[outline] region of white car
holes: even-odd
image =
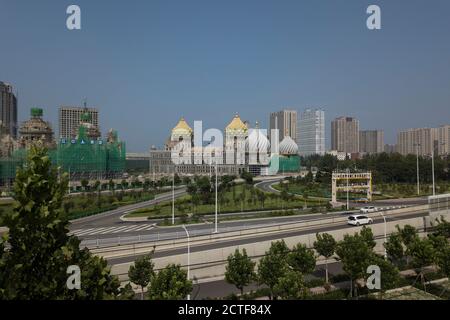
[[[348,224],[351,225],[357,226],[369,224],[373,223],[373,222],[372,218],[370,218],[364,215],[353,215],[348,217]]]
[[[372,213],[377,211],[377,208],[373,206],[366,206],[360,209],[360,213]]]

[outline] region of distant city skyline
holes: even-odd
[[[205,128],[222,128],[230,114],[239,113],[242,119],[259,122],[262,128],[269,128],[268,120],[270,113],[288,107],[299,112],[317,106],[326,111],[326,149],[330,149],[331,119],[341,116],[356,117],[364,130],[383,129],[386,144],[396,143],[398,131],[410,128],[434,128],[450,123],[450,44],[448,40],[450,1],[436,0],[432,4],[421,1],[376,1],[382,11],[382,30],[370,31],[365,27],[366,9],[371,1],[352,0],[339,2],[328,0],[310,2],[290,1],[280,2],[240,1],[215,2],[205,1],[134,1],[131,6],[120,2],[109,2],[107,14],[103,3],[81,0],[76,1],[82,10],[83,28],[79,31],[67,31],[65,24],[65,10],[71,2],[45,0],[33,2],[19,0],[2,3],[0,14],[0,28],[4,31],[1,42],[9,45],[0,50],[0,80],[11,84],[18,98],[18,123],[26,121],[31,107],[42,107],[58,133],[58,107],[66,105],[82,105],[84,100],[98,108],[104,133],[110,128],[117,129],[130,152],[146,152],[151,145],[162,146],[167,137],[167,128],[172,128],[182,115],[191,123],[195,120],[203,120]]]

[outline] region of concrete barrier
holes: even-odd
[[[323,219],[316,219],[307,221],[303,221],[295,223],[287,223],[274,226],[261,227],[257,228],[251,228],[244,230],[227,232],[216,234],[204,235],[191,237],[191,245],[193,246],[208,243],[212,244],[223,241],[255,236],[265,234],[265,235],[290,231],[313,229],[320,226],[330,226],[344,224],[347,220],[347,216],[342,217],[334,217]],[[174,249],[186,246],[186,238],[179,238],[179,239],[156,241],[119,246],[107,247],[95,249],[91,249],[92,253],[108,258],[121,257],[133,254],[144,254],[152,251],[153,247],[157,247],[159,251]],[[398,209],[390,211],[386,211],[383,213],[387,218],[394,216],[398,217],[416,212],[423,212],[428,209],[428,205],[422,205],[413,207]],[[380,212],[376,212],[367,215],[373,218],[378,218],[381,216]]]
[[[247,253],[253,260],[258,261],[265,253],[269,248],[273,240],[267,240],[254,243],[245,244],[220,248],[216,248],[199,252],[191,252],[191,276],[200,279],[223,276],[228,255],[232,253],[237,249],[246,249]],[[420,230],[426,230],[431,226],[427,220],[423,216],[395,221],[388,221],[386,225],[388,235],[396,230],[396,225],[404,226],[408,224]],[[304,244],[311,249],[316,238],[316,233],[297,235],[279,238],[284,240],[290,249],[298,243]],[[178,263],[185,267],[187,266],[187,253],[170,256],[157,258],[153,259],[155,263],[155,268],[160,269],[170,263]],[[380,254],[383,254],[384,250],[383,244],[384,240],[384,223],[369,225],[372,230],[376,243],[375,251]],[[345,234],[352,234],[360,231],[362,227],[354,227],[350,229],[343,229],[327,231],[327,233],[331,234],[337,241],[342,240]],[[126,281],[126,274],[131,263],[125,263],[112,266],[112,272],[120,276],[122,281]],[[448,219],[449,215],[443,216]],[[425,236],[425,231],[421,236]]]

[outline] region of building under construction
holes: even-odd
[[[116,131],[110,130],[107,137],[106,141],[99,139],[93,139],[88,136],[87,128],[80,124],[77,136],[71,139],[61,138],[55,149],[49,149],[49,155],[53,163],[63,171],[68,173],[71,181],[79,181],[84,179],[91,180],[99,180],[116,179],[122,177],[125,170],[126,160],[126,152],[125,143],[119,140]],[[17,168],[23,165],[26,160],[27,153],[29,149],[22,148],[13,152],[6,157],[0,158],[0,186],[11,186],[14,180]]]

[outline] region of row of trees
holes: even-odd
[[[420,238],[416,229],[407,225],[403,229],[398,227],[398,232],[392,234],[385,245],[389,259],[385,259],[374,251],[376,243],[370,228],[363,227],[361,231],[352,235],[345,235],[342,241],[337,242],[329,233],[317,234],[317,239],[314,243],[314,250],[308,248],[302,244],[298,244],[290,251],[283,240],[272,243],[270,248],[260,260],[256,271],[256,262],[252,261],[244,248],[242,252],[236,249],[235,253],[228,257],[225,276],[226,281],[236,286],[244,294],[244,287],[254,282],[268,287],[270,293],[269,298],[300,299],[307,297],[308,291],[304,280],[304,276],[313,272],[316,265],[316,259],[321,256],[325,258],[326,262],[332,257],[341,262],[344,271],[350,280],[350,296],[357,296],[360,286],[358,279],[368,280],[367,268],[371,265],[376,265],[380,268],[382,279],[380,292],[397,287],[400,281],[399,267],[404,266],[398,262],[407,257],[411,260],[411,265],[417,270],[425,289],[424,274],[424,268],[431,265],[436,265],[445,276],[450,276],[450,247],[448,241],[450,237],[450,223],[441,220],[434,231],[425,238]],[[325,283],[329,284],[328,269],[328,264],[326,263]]]
[[[385,246],[389,260],[395,265],[401,268],[409,265],[415,269],[426,291],[424,267],[432,265],[436,265],[445,276],[450,276],[450,247],[448,241],[450,237],[450,223],[442,219],[437,224],[433,232],[429,233],[425,238],[420,238],[417,231],[414,227],[407,225],[403,228],[397,227],[397,232],[393,233],[389,236]]]
[[[306,157],[301,160],[303,165],[309,167],[317,167],[322,176],[321,179],[328,181],[331,177],[331,172],[336,169],[353,168],[364,170],[369,170],[373,172],[374,183],[412,183],[416,182],[416,155],[408,155],[404,156],[398,153],[389,154],[387,153],[379,153],[381,154],[365,155],[362,159],[352,160],[338,161],[336,157],[331,155],[314,155]],[[436,181],[450,181],[450,156],[445,157],[435,157],[435,177]],[[419,165],[420,181],[427,183],[432,183],[431,157],[419,157]]]
[[[147,299],[164,300],[177,300],[184,299],[191,293],[193,286],[192,281],[187,279],[187,272],[182,269],[180,265],[170,264],[158,272],[155,272],[154,268],[154,264],[151,259],[153,252],[151,254],[138,258],[128,271],[129,281],[141,287],[141,299],[144,300],[144,290],[147,289]],[[130,283],[125,286],[130,289]]]
[[[90,181],[86,179],[82,179],[80,182],[83,191],[90,192],[98,192],[102,190],[109,190],[114,192],[119,189],[123,191],[124,190],[130,188],[134,189],[138,188],[142,188],[144,192],[151,191],[155,192],[163,187],[172,185],[172,179],[165,177],[155,181],[145,178],[143,182],[136,177],[130,181],[123,179],[118,183],[111,179],[106,183],[102,183],[98,180],[90,182]],[[181,184],[182,180],[177,173],[175,174],[174,181],[175,185]]]

